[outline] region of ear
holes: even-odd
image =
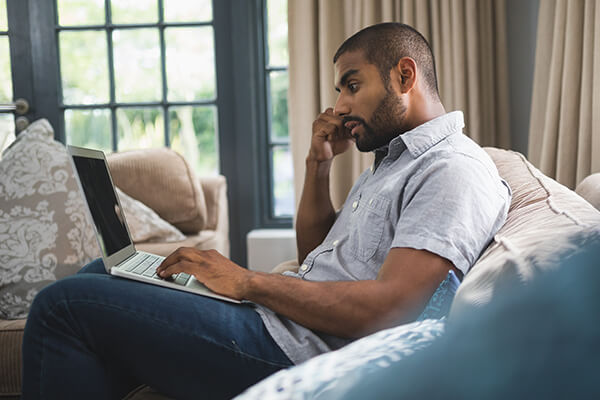
[[[415,62],[412,58],[408,57],[402,57],[399,61],[395,68],[399,79],[400,89],[402,93],[407,93],[415,87],[417,80],[417,67]]]

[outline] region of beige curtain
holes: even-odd
[[[434,51],[441,97],[447,111],[460,110],[465,112],[466,134],[482,145],[509,148],[508,81],[507,72],[505,0],[288,0],[288,11],[290,64],[289,118],[292,152],[294,160],[296,205],[300,199],[305,169],[305,159],[310,143],[312,122],[320,112],[335,103],[333,55],[343,40],[366,26],[381,22],[397,21],[409,24],[421,32],[430,42]],[[336,158],[333,165],[331,179],[331,196],[335,207],[340,207],[354,181],[372,163],[372,156],[354,150]]]
[[[540,2],[538,22],[537,43],[529,143],[529,159],[546,174],[553,177],[566,186],[573,188],[585,177],[591,173],[600,171],[600,0],[584,0],[578,1],[558,0],[545,0]]]

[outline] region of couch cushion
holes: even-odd
[[[21,391],[21,346],[26,319],[20,319],[11,321],[5,320],[0,320],[0,398],[7,396],[19,396]]]
[[[140,201],[152,209],[162,218],[175,226],[184,233],[196,233],[203,229],[206,223],[207,215],[205,200],[197,178],[183,157],[170,148],[151,149],[137,150],[111,154],[107,158],[114,184],[130,196]]]
[[[506,222],[496,234],[493,241],[465,277],[457,292],[451,308],[450,319],[463,312],[471,312],[473,307],[479,307],[489,302],[495,293],[505,282],[509,282],[516,277],[524,282],[530,280],[536,273],[533,261],[550,260],[558,256],[570,243],[568,239],[571,235],[594,226],[600,224],[600,213],[586,201],[574,192],[543,174],[531,164],[520,153],[492,148],[485,149],[494,161],[502,178],[510,185],[513,195]],[[543,265],[556,265],[556,263],[548,262]]]
[[[600,173],[596,173],[588,176],[578,184],[575,190],[577,194],[581,196],[585,199],[597,209],[600,210]]]
[[[36,294],[49,283],[76,272],[84,265],[101,254],[92,225],[87,217],[86,207],[65,147],[61,143],[54,141],[52,128],[46,120],[35,121],[26,131],[18,135],[17,139],[4,153],[0,165],[0,319],[13,319],[26,317],[32,301]]]

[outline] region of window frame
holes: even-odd
[[[261,228],[291,228],[293,224],[292,216],[275,216],[274,172],[273,157],[273,149],[282,146],[290,146],[289,140],[285,141],[272,139],[272,112],[270,78],[270,73],[277,71],[288,71],[288,67],[269,65],[268,30],[268,19],[267,0],[259,0],[260,25],[257,27],[263,43],[259,68],[262,72],[259,77],[259,87],[263,88],[260,104],[264,107],[259,111],[262,118],[258,139],[260,143],[259,166],[261,180],[260,184],[261,206],[260,214],[261,218]]]

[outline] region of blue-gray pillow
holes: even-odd
[[[427,347],[444,332],[444,319],[428,319],[384,330],[358,340],[338,350],[323,354],[296,366],[279,372],[254,385],[235,399],[239,400],[258,399],[262,400],[275,399],[305,399],[326,398],[331,394],[344,389],[344,382],[354,382],[372,374],[376,374],[417,351]]]

